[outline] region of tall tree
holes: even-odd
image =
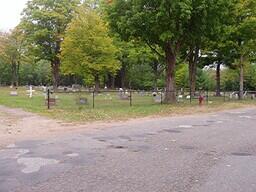
[[[160,56],[165,58],[166,64],[166,91],[165,102],[171,103],[176,102],[175,68],[177,60],[179,56],[181,46],[185,45],[186,40],[190,37],[189,31],[191,24],[192,15],[194,7],[191,0],[170,1],[162,0],[151,0],[153,1],[143,0],[130,1],[122,0],[115,0],[107,2],[106,8],[112,29],[120,34],[123,39],[136,38],[143,41]],[[197,8],[213,1],[207,1],[207,3],[202,1]],[[222,2],[225,0],[217,0],[217,3]],[[158,51],[157,48],[159,48],[163,51]],[[197,17],[192,19],[198,19]]]
[[[240,72],[239,79],[239,98],[241,99],[243,98],[244,84],[244,68],[246,63],[248,63],[250,56],[254,49],[253,50],[251,44],[252,46],[253,43],[255,48],[256,34],[256,1],[254,0],[237,0],[235,6],[236,7],[232,10],[233,16],[232,30],[230,34],[231,38],[233,41],[233,47],[234,47],[233,51],[235,52],[236,56],[236,63],[238,67]]]
[[[196,71],[201,58],[200,53],[206,46],[208,49],[208,39],[211,39],[217,41],[222,34],[220,34],[222,30],[223,26],[227,19],[222,19],[228,17],[230,8],[233,4],[232,5],[232,0],[228,1],[224,0],[210,1],[212,0],[192,0],[192,10],[191,17],[189,21],[189,26],[186,32],[188,34],[187,36],[185,49],[189,51],[187,56],[189,65],[189,83],[192,95],[196,94],[195,93],[196,87],[196,76],[197,72]]]
[[[191,15],[191,2],[187,0],[177,1],[156,0],[152,1],[140,0],[136,1],[114,0],[106,6],[109,16],[110,23],[113,29],[121,35],[123,39],[136,38],[142,40],[158,54],[165,58],[166,62],[166,89],[165,102],[172,103],[176,102],[175,68],[177,58],[184,35],[184,28],[186,27]],[[160,47],[164,53],[163,55],[157,51],[156,47]]]
[[[27,2],[27,6],[23,12],[22,27],[26,35],[28,43],[32,44],[34,49],[33,49],[35,56],[37,56],[39,60],[41,59],[46,60],[51,62],[52,73],[53,77],[53,84],[55,88],[59,85],[60,77],[60,64],[61,43],[63,40],[65,31],[72,18],[74,11],[80,2],[79,0],[32,0]]]
[[[82,75],[86,78],[93,76],[95,81],[95,86],[97,92],[99,89],[99,84],[100,76],[109,73],[115,74],[120,67],[120,65],[116,58],[117,48],[113,44],[113,39],[109,35],[108,26],[104,22],[96,11],[89,7],[84,5],[79,8],[77,13],[74,17],[67,30],[62,47],[62,60],[63,64],[62,68],[64,73],[72,74],[77,74]]]
[[[18,26],[14,30],[9,33],[1,33],[0,40],[0,55],[2,59],[2,61],[8,64],[10,64],[11,68],[11,77],[12,75],[11,81],[11,85],[14,86],[18,86],[19,84],[19,73],[20,67],[22,60],[24,57],[24,37],[22,32]]]

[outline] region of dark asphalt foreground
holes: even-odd
[[[28,141],[24,141],[13,144],[0,151],[0,192],[124,192],[256,192],[256,109],[242,109],[211,114],[194,116],[175,117],[147,120],[143,120],[139,123],[129,123],[123,126],[118,126],[103,130],[93,130],[61,136],[55,139]]]

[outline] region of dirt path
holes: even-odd
[[[157,116],[155,117],[153,116],[142,118],[133,119],[125,121],[97,122],[92,122],[80,124],[76,123],[68,123],[57,120],[52,119],[32,113],[23,111],[22,109],[12,108],[5,107],[0,105],[0,149],[10,144],[18,141],[23,140],[29,139],[29,140],[46,138],[49,137],[54,137],[58,136],[62,134],[68,134],[74,132],[80,132],[105,129],[112,127],[127,126],[136,124],[144,123],[148,121],[154,121],[155,118],[160,119],[169,118],[174,115],[162,117]],[[211,111],[205,111],[202,115],[206,115]],[[190,115],[188,116],[193,116],[198,114]],[[177,115],[181,117],[181,114]]]
[[[18,140],[29,139],[36,139],[41,137],[56,136],[57,134],[64,133],[69,130],[80,129],[81,127],[74,124],[66,123],[59,121],[40,116],[33,113],[26,112],[21,109],[14,109],[2,106],[0,106],[0,148],[10,143],[14,142]],[[86,128],[86,125],[82,126]]]
[[[5,107],[0,105],[0,148],[7,146],[9,144],[22,140],[30,139],[30,140],[43,138],[50,137],[55,137],[61,134],[66,134],[72,132],[78,132],[82,131],[91,130],[104,129],[109,127],[126,125],[124,124],[128,123],[123,121],[122,122],[118,121],[114,122],[100,122],[77,124],[79,123],[68,123],[57,120],[52,119],[32,113],[23,111],[22,109],[12,108]],[[130,120],[129,123],[131,124],[141,120],[137,119],[135,120]],[[147,119],[152,119],[150,118],[144,118]]]

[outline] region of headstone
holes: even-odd
[[[11,91],[10,94],[10,96],[18,96],[18,92],[16,91]]]
[[[161,103],[162,102],[162,98],[161,95],[157,95],[153,97],[155,102],[157,103]]]
[[[73,92],[77,92],[81,90],[81,85],[77,84],[73,84],[72,86],[72,90]]]
[[[141,96],[145,96],[145,91],[143,90],[144,91],[140,91],[139,94]]]
[[[54,98],[49,98],[49,105],[51,106],[55,106],[56,104],[56,99]],[[45,100],[45,105],[48,105],[48,99]]]
[[[124,100],[129,100],[129,95],[128,91],[124,91],[121,87],[119,90],[118,97],[119,95],[119,99]]]
[[[178,95],[178,102],[182,102],[183,100],[183,95]]]
[[[81,105],[85,105],[88,104],[88,100],[89,99],[85,98],[82,97],[78,99],[77,104]]]

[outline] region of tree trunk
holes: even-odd
[[[189,84],[192,97],[193,96],[195,95],[196,89],[196,76],[197,66],[195,62],[193,61],[191,62],[189,62]]]
[[[17,64],[16,73],[16,85],[19,86],[20,74],[19,76],[20,70],[20,63],[18,60]]]
[[[171,44],[169,43],[166,45],[165,52],[167,66],[166,77],[166,86],[165,103],[176,103],[176,91],[175,74],[176,56],[174,52],[171,47]]]
[[[53,85],[54,89],[57,89],[60,84],[60,59],[58,55],[62,54],[61,53],[61,44],[62,40],[60,39],[59,38],[56,42],[56,46],[55,51],[56,56],[54,58],[51,64],[52,68],[53,80]]]
[[[115,77],[113,76],[111,76],[111,89],[113,89],[114,91],[115,87]]]
[[[196,80],[197,66],[199,55],[199,48],[197,45],[195,48],[193,47],[190,48],[189,65],[189,83],[191,94],[191,96],[195,96],[196,88]]]
[[[125,88],[125,78],[126,74],[125,71],[126,71],[125,67],[122,67],[121,71],[120,72],[121,88]]]
[[[159,77],[158,72],[158,68],[159,64],[158,60],[155,59],[151,64],[151,66],[153,73],[154,77],[153,78],[153,90],[156,91],[157,91],[157,85],[158,75]]]
[[[61,59],[57,58],[53,61],[52,61],[51,65],[52,69],[53,81],[53,85],[55,91],[58,87],[60,82],[60,60]]]
[[[220,75],[220,71],[221,63],[219,62],[217,63],[216,72],[216,96],[221,96],[221,89],[220,86],[221,88]]]
[[[95,89],[96,93],[98,93],[100,88],[100,84],[99,75],[95,75]]]
[[[244,72],[243,59],[244,61],[243,56],[241,56],[240,59],[240,67],[239,82],[239,99],[243,99],[244,85]]]
[[[12,74],[11,85],[13,86],[17,86],[17,74],[16,76],[17,68],[16,63],[13,61],[11,65]]]

